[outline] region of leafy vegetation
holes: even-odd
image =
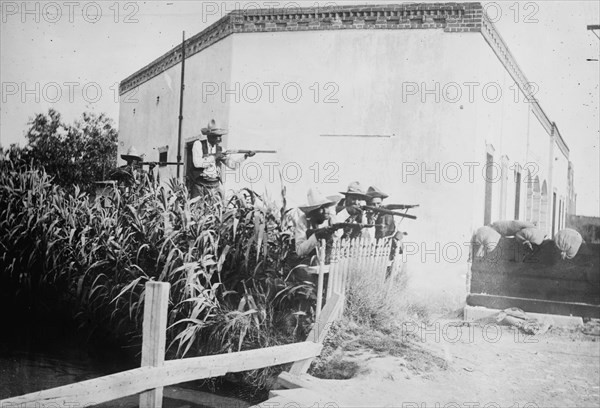
[[[45,168],[49,175],[53,176],[56,184],[69,189],[76,185],[81,189],[88,192],[93,192],[93,182],[104,179],[110,169],[116,167],[117,147],[117,138],[118,134],[111,119],[104,114],[83,113],[82,118],[71,125],[65,123],[57,111],[50,109],[47,114],[38,114],[28,123],[29,127],[26,134],[28,145],[23,151],[25,159]]]
[[[242,190],[225,203],[210,195],[190,200],[185,186],[173,179],[168,189],[146,180],[132,188],[111,190],[105,198],[93,198],[75,186],[71,192],[53,183],[53,179],[44,169],[30,166],[26,152],[14,147],[4,152],[0,165],[0,293],[5,307],[54,313],[58,310],[73,312],[77,320],[94,335],[104,335],[132,345],[140,345],[145,283],[150,280],[170,282],[171,286],[167,339],[169,357],[229,352],[304,340],[312,317],[315,292],[312,283],[294,281],[286,263],[291,246],[291,233],[281,226],[283,211],[250,190]],[[255,372],[247,377],[258,385],[264,385],[265,376]]]

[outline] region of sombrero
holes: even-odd
[[[141,161],[143,160],[142,155],[141,157],[135,148],[136,147],[131,146],[127,152],[127,154],[125,154],[121,155],[121,158],[126,161],[136,160]]]
[[[337,197],[327,197],[323,196],[319,190],[315,188],[309,188],[307,195],[307,205],[297,207],[305,213],[308,213],[321,207],[327,207],[335,205],[337,202]]]
[[[379,198],[384,199],[389,197],[389,196],[378,188],[374,186],[370,186],[367,191],[367,195],[371,198]]]
[[[346,192],[342,192],[340,193],[346,195],[344,196],[351,195],[358,196],[366,200],[367,200],[371,197],[367,195],[362,187],[358,181],[356,181],[349,184]]]
[[[219,128],[216,127],[216,123],[214,119],[210,119],[212,120],[208,123],[207,127],[201,129],[202,134],[205,135],[214,135],[221,136],[226,134],[229,132],[225,129]]]

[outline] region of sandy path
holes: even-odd
[[[337,380],[316,380],[320,386],[325,386],[331,395],[350,402],[355,406],[423,408],[436,407],[456,408],[461,407],[595,407],[600,406],[600,344],[598,337],[572,333],[552,331],[538,337],[526,337],[511,328],[502,326],[476,327],[463,326],[458,329],[454,326],[445,326],[449,321],[440,321],[431,331],[416,333],[421,345],[444,357],[448,364],[448,369],[416,375],[407,370],[402,357],[378,356],[368,352],[346,352],[344,358],[360,361],[366,369],[353,379],[341,381]]]

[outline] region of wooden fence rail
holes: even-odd
[[[318,252],[319,260],[317,287],[316,321],[306,340],[323,343],[330,327],[343,313],[346,297],[346,290],[349,280],[360,274],[372,274],[378,282],[384,283],[386,279],[394,279],[400,272],[402,263],[399,245],[394,246],[392,240],[368,240],[360,238],[355,239],[334,241],[329,258],[330,263],[325,265],[326,242],[322,241]],[[299,376],[307,372],[314,357],[294,362],[289,372],[292,376]],[[324,291],[325,275],[327,275],[327,287]],[[325,307],[321,309],[323,302],[325,296]],[[390,254],[393,250],[394,255],[390,260]],[[280,381],[285,383],[285,378]]]
[[[162,404],[162,390],[164,386],[225,375],[226,373],[246,371],[308,359],[319,355],[323,345],[311,341],[240,352],[165,361],[164,356],[169,284],[162,282],[147,282],[146,287],[146,295],[144,309],[142,358],[142,367],[77,383],[1,400],[0,407],[9,407],[86,406],[98,404],[140,393],[140,408],[160,408]]]
[[[228,373],[252,370],[294,362],[290,373],[296,375],[306,373],[313,359],[320,354],[323,342],[330,326],[343,312],[348,281],[356,273],[370,273],[383,282],[389,276],[393,277],[399,273],[401,264],[398,247],[394,248],[390,240],[369,241],[361,239],[337,241],[331,250],[330,263],[326,265],[322,256],[318,269],[316,322],[305,342],[240,352],[164,361],[165,351],[167,316],[170,284],[162,282],[150,282],[146,283],[141,367],[86,381],[1,400],[0,407],[85,406],[103,403],[140,393],[140,408],[161,408],[163,387],[190,381],[222,376]],[[395,251],[393,260],[389,260],[391,250]],[[319,252],[325,253],[324,241]],[[329,274],[325,290],[325,274]]]
[[[322,241],[319,253],[320,264],[318,268],[316,318],[318,321],[323,305],[323,296],[326,303],[334,293],[339,293],[344,299],[349,279],[358,275],[370,274],[383,284],[386,279],[394,279],[400,272],[402,264],[400,253],[400,245],[394,245],[392,239],[371,240],[360,238],[350,240],[342,240],[334,241],[329,258],[329,265],[324,262],[326,250],[325,241]],[[323,295],[325,278],[327,274],[327,289]],[[339,315],[344,311],[342,303]],[[393,251],[393,257],[389,256]]]
[[[220,376],[230,372],[239,372],[292,362],[316,356],[320,353],[323,345],[310,342],[304,342],[253,350],[216,355],[165,361],[164,365],[157,367],[147,366],[73,384],[11,398],[0,401],[0,407],[86,406],[110,401],[157,388],[189,381]],[[153,406],[140,402],[140,407],[160,407],[158,399]]]

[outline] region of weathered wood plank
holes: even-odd
[[[482,294],[469,294],[467,297],[467,305],[472,306],[481,306],[494,309],[504,309],[512,307],[520,308],[526,312],[552,314],[570,316],[575,316],[596,318],[600,318],[600,306],[587,304],[551,301],[545,300]]]
[[[322,344],[333,321],[336,318],[338,309],[341,307],[342,299],[339,294],[333,294],[329,302],[325,306],[319,318],[315,323],[307,338],[307,341],[311,341],[318,344]],[[297,360],[292,366],[289,372],[294,375],[300,375],[307,372],[313,359],[316,356],[310,356],[309,358],[301,360]]]
[[[201,379],[221,376],[229,372],[239,372],[288,363],[315,357],[321,353],[322,345],[308,341],[304,342],[240,352],[167,361],[160,367],[143,367],[69,385],[10,398],[0,401],[0,406],[44,406],[52,404],[60,406],[74,406],[93,405],[136,394],[151,389]]]
[[[330,406],[333,407],[350,407],[353,405],[339,404],[330,396],[321,392],[317,392],[306,389],[289,389],[287,390],[275,390],[270,393],[273,400],[269,400],[270,402],[275,401],[283,401],[287,402],[284,406],[299,408],[300,407],[310,408]],[[262,403],[260,406],[268,407],[267,403]],[[272,407],[276,405],[271,405]]]
[[[540,277],[521,276],[517,275],[510,277],[503,275],[498,275],[479,273],[473,273],[470,292],[493,295],[539,299],[551,301],[585,303],[600,305],[600,290],[594,285],[586,281],[548,279]]]
[[[319,264],[319,271],[317,283],[317,289],[316,312],[316,319],[318,320],[322,307],[323,296],[324,276],[324,271],[325,267],[324,260],[325,262],[326,245],[324,239],[322,243],[321,250],[322,256],[320,257]]]
[[[299,376],[292,375],[288,372],[283,372],[278,375],[277,382],[278,384],[285,389],[305,389],[326,395],[330,392],[330,389],[327,382],[323,382],[319,379],[306,374]],[[341,407],[352,406],[345,403]],[[344,402],[339,400],[339,396],[336,402]]]
[[[533,251],[526,249],[512,238],[502,238],[497,248],[483,258],[474,259],[471,270],[470,290],[471,294],[493,295],[500,297],[505,297],[557,302],[556,306],[543,306],[560,309],[564,311],[556,314],[570,314],[571,307],[567,307],[563,303],[600,305],[600,244],[583,244],[574,258],[569,260],[562,260],[554,242],[550,240],[544,241],[541,246],[535,247]]]
[[[143,327],[143,338],[141,362],[141,367],[148,366],[158,367],[164,364],[168,310],[170,284],[165,282],[147,282],[145,286],[144,314]],[[163,390],[162,386],[154,389],[144,392],[139,397],[139,404],[140,408],[162,408]]]

